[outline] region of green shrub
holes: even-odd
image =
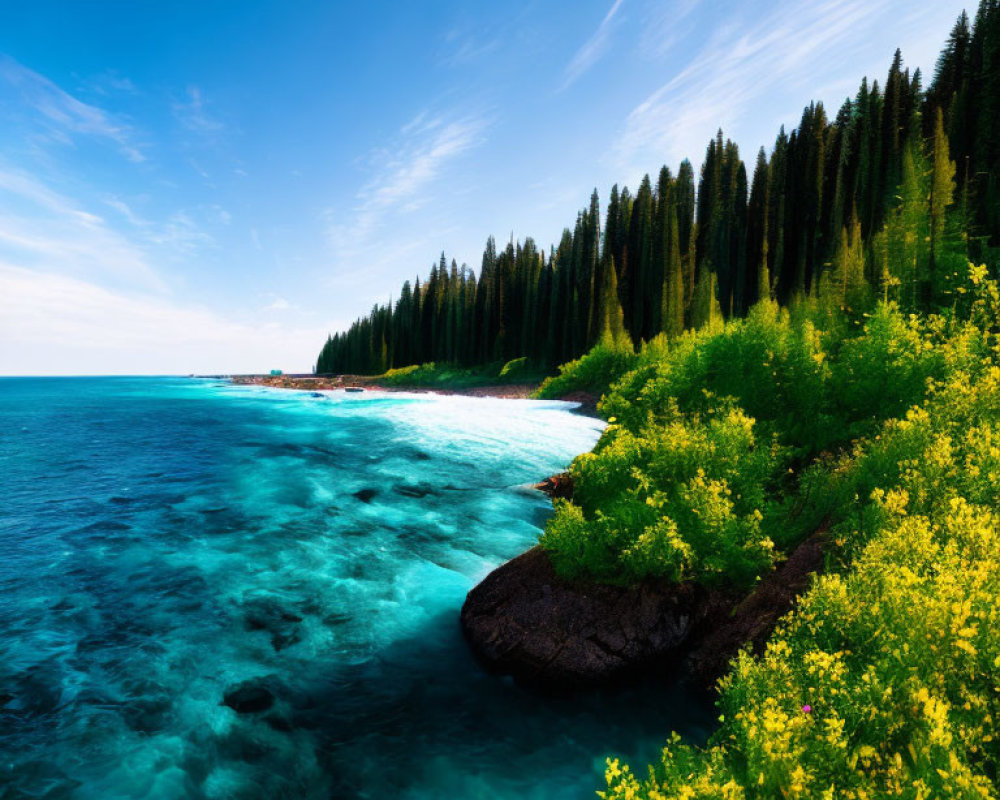
[[[689,332],[676,339],[665,353],[624,376],[603,399],[602,412],[634,430],[660,417],[672,398],[682,411],[690,413],[711,409],[719,398],[732,397],[748,414],[771,429],[786,432],[786,439],[817,449],[826,444],[836,427],[829,419],[825,394],[828,372],[818,333],[808,324],[798,328],[792,325],[787,311],[780,310],[774,302],[757,303],[745,319],[729,321],[721,330]]]
[[[601,396],[607,391],[609,386],[634,367],[637,358],[630,343],[613,343],[604,341],[598,344],[582,357],[561,366],[558,375],[546,379],[536,393],[537,397],[545,399],[557,399],[573,392],[582,391]]]
[[[569,578],[584,575],[610,582],[628,582],[650,577],[678,580],[696,579],[708,583],[722,580],[744,586],[774,561],[773,545],[761,526],[765,504],[764,488],[782,468],[783,451],[770,441],[758,442],[753,421],[737,408],[727,408],[705,420],[684,418],[675,410],[672,423],[652,426],[636,434],[612,423],[594,452],[580,456],[573,462],[574,502],[560,504],[541,539],[541,545],[549,552],[558,571]]]
[[[499,376],[501,380],[513,381],[528,374],[528,361],[527,357],[521,357],[510,361],[505,364],[500,371]]]

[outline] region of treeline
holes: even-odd
[[[955,24],[926,92],[919,69],[911,74],[897,50],[884,84],[863,80],[855,97],[847,99],[831,120],[822,103],[810,103],[794,131],[780,130],[770,155],[761,147],[750,177],[737,145],[719,133],[709,144],[698,180],[686,159],[675,174],[663,166],[654,182],[647,174],[635,192],[612,186],[603,222],[597,191],[548,254],[530,238],[498,248],[492,236],[487,242],[479,273],[442,255],[425,282],[405,283],[396,302],[379,306],[324,344],[315,369],[321,373],[379,373],[391,368],[432,361],[472,365],[523,357],[548,367],[581,356],[605,334],[637,344],[662,332],[672,335],[720,317],[742,316],[757,300],[767,295],[786,305],[805,295],[825,295],[846,306],[871,293],[924,309],[948,299],[954,277],[969,258],[992,263],[1000,225],[1000,0],[982,0],[973,24],[964,11]]]

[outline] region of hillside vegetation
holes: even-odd
[[[595,450],[574,462],[578,504],[561,503],[541,542],[562,570],[615,580],[653,575],[748,583],[796,541],[820,525],[828,527],[828,568],[779,626],[761,657],[743,652],[720,685],[720,727],[703,750],[672,736],[658,763],[639,773],[609,759],[606,798],[751,798],[996,797],[1000,748],[995,733],[1000,713],[1000,345],[996,336],[1000,294],[983,267],[971,267],[959,301],[946,315],[907,316],[892,304],[879,304],[852,335],[842,325],[818,326],[813,304],[793,315],[765,305],[717,330],[684,336],[617,380],[601,405],[615,420]]]

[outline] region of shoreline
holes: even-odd
[[[386,385],[378,382],[378,376],[343,375],[326,377],[296,376],[245,375],[231,377],[230,381],[235,385],[254,386],[300,391],[322,391],[341,390],[351,387],[358,387],[369,391],[437,394],[445,396],[461,396],[503,399],[532,399],[540,384],[532,383],[490,384],[471,386],[450,386],[430,387],[423,385]],[[597,404],[600,398],[585,392],[573,392],[557,399],[561,401],[580,403],[579,407],[571,412],[595,418],[601,418],[597,410]]]

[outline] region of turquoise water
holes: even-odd
[[[482,671],[468,653],[456,619],[466,592],[491,569],[533,544],[551,508],[544,496],[521,487],[559,470],[597,439],[599,424],[556,403],[394,395],[325,395],[236,387],[216,380],[110,379],[0,379],[0,798],[470,798],[593,797],[608,752],[648,760],[673,728],[700,736],[708,717],[704,705],[683,689],[666,685],[556,698],[533,694]],[[269,688],[276,700],[269,710],[241,715],[220,703],[226,691],[247,681]]]

